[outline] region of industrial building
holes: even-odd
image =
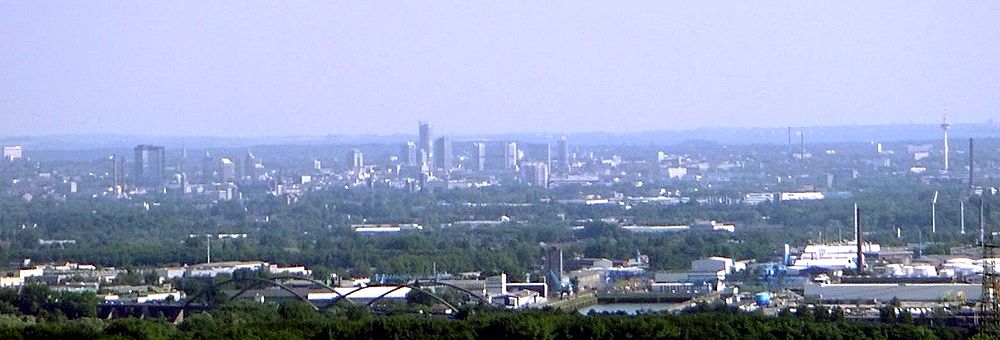
[[[856,243],[846,243],[833,245],[819,244],[809,245],[805,246],[801,253],[796,256],[786,254],[786,260],[792,264],[787,267],[788,274],[796,275],[800,272],[813,268],[828,270],[843,270],[857,267],[858,259],[857,252],[858,248]],[[862,243],[861,249],[864,257],[868,259],[877,259],[881,251],[880,245],[869,243]]]
[[[415,231],[424,229],[421,225],[417,224],[355,224],[351,226],[355,232],[365,234],[395,233],[402,231]]]
[[[949,301],[961,302],[970,301],[977,301],[981,298],[982,288],[981,284],[958,283],[828,283],[807,281],[804,285],[804,296],[809,297],[814,297],[824,301],[871,301],[875,300],[885,302],[895,299],[906,301],[934,302]]]

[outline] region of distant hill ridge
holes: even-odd
[[[354,135],[299,136],[222,137],[202,136],[145,136],[97,134],[87,135],[18,136],[0,137],[0,145],[21,145],[27,148],[39,150],[105,149],[131,147],[140,144],[163,145],[172,148],[186,147],[190,149],[224,147],[245,147],[257,145],[383,144],[393,144],[417,139],[416,135],[398,134],[377,135],[373,134]],[[619,132],[586,132],[565,134],[573,145],[607,145],[640,144],[671,145],[693,140],[713,141],[722,144],[770,144],[783,145],[788,142],[788,128],[749,127],[745,128],[703,128],[669,131]],[[799,131],[805,132],[805,143],[920,141],[939,139],[942,131],[938,125],[924,124],[899,124],[895,125],[860,125],[838,126],[792,127],[792,144],[799,144]],[[554,143],[563,133],[499,133],[495,134],[446,134],[454,140],[513,140],[525,142],[545,142]],[[953,124],[949,130],[949,136],[954,139],[975,138],[1000,138],[1000,124]]]

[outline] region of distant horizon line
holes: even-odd
[[[530,135],[537,136],[599,135],[645,134],[667,132],[686,132],[702,130],[783,130],[791,128],[793,133],[806,129],[818,129],[864,127],[870,128],[879,127],[940,127],[940,123],[888,123],[886,124],[854,124],[826,125],[774,126],[700,127],[680,129],[665,129],[622,131],[603,131],[597,130],[572,132],[528,131],[473,133],[454,133],[433,134],[439,136],[471,137],[478,136]],[[296,138],[363,137],[390,137],[417,136],[417,133],[352,133],[302,134],[274,135],[210,135],[158,134],[132,134],[100,132],[96,133],[66,133],[23,135],[0,135],[0,139],[39,138],[54,138],[67,137],[71,138],[90,137],[159,138],[226,139],[273,139]],[[991,119],[985,122],[971,123],[949,123],[950,128],[970,126],[1000,126]],[[433,121],[429,121],[433,129]],[[427,122],[426,119],[418,122]]]

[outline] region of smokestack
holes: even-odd
[[[804,131],[801,131],[800,129],[800,158],[803,159],[805,158],[804,145]]]
[[[862,243],[863,245],[862,229],[860,221],[860,211],[856,203],[854,205],[854,215],[855,231],[857,250],[857,269],[858,273],[861,273],[864,267],[863,250]]]
[[[969,138],[969,172],[968,170],[969,178],[969,185],[970,195],[974,189],[973,171],[974,163],[974,142],[973,138]]]
[[[784,253],[783,262],[785,265],[789,265],[790,263],[790,248],[789,244],[784,244]]]
[[[947,115],[945,114],[942,122],[941,127],[943,131],[943,143],[944,159],[943,168],[944,172],[948,172],[949,168],[949,156],[948,133],[948,129],[950,126],[947,122]]]
[[[207,249],[206,248],[207,256],[207,264],[211,264],[211,240],[210,235],[207,235],[206,233],[206,241],[207,241],[206,245]]]
[[[792,145],[792,127],[788,127],[787,130],[788,147],[788,151],[790,156],[794,153]]]
[[[918,258],[922,258],[923,245],[922,238],[922,228],[918,227],[917,226],[918,232]]]
[[[984,196],[980,194],[980,214],[979,218],[980,224],[980,234],[979,236],[980,240],[980,244],[985,244],[985,222],[984,217],[985,219],[984,208]]]
[[[960,233],[964,235],[965,233],[965,214],[964,199],[963,199],[961,200],[960,201],[960,221],[961,229]]]

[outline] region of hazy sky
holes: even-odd
[[[652,1],[642,2],[457,1],[453,2],[343,1],[119,1],[113,2],[0,0],[0,135],[32,135],[101,133],[229,136],[416,133],[417,120],[431,120],[437,133],[629,131],[682,129],[709,126],[768,126],[939,122],[945,109],[956,122],[983,122],[1000,114],[1000,1],[885,2],[811,1],[763,2]]]

